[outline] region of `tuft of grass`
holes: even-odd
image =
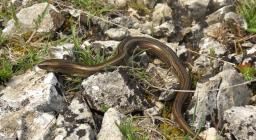
[[[103,112],[105,112],[111,107],[105,104],[103,104],[100,106],[100,110]]]
[[[94,15],[98,15],[98,16],[103,14],[114,10],[114,7],[113,6],[105,5],[103,4],[105,3],[100,0],[72,0],[71,2],[75,5],[86,10],[87,11],[91,14]]]
[[[0,49],[1,47],[7,40],[7,38],[2,34],[2,30],[0,30]]]
[[[40,53],[39,54],[37,50],[29,49],[28,48],[27,54],[19,59],[16,64],[13,65],[13,73],[17,75],[23,73],[28,69],[33,67],[34,66],[38,63],[39,63],[41,59],[40,58],[41,54]]]
[[[256,75],[256,68],[255,68],[248,64],[249,65],[246,64],[244,65],[239,65],[238,67],[241,73],[243,74],[246,81],[249,81],[254,79]]]
[[[86,46],[86,48],[81,48],[82,40],[82,39],[77,36],[76,31],[75,25],[73,25],[71,26],[72,34],[72,38],[74,45],[73,52],[75,57],[75,61],[81,63],[88,65],[93,65],[101,63],[105,60],[105,56],[100,54],[101,53],[96,53],[96,54],[92,51],[90,46]]]
[[[240,0],[241,1],[238,1],[236,5],[236,9],[239,14],[244,17],[248,24],[248,32],[255,33],[256,33],[256,0],[248,0],[244,1]]]
[[[140,15],[146,15],[151,13],[151,10],[148,8],[146,8],[148,7],[141,2],[136,1],[138,0],[133,0],[129,2],[128,5],[130,7],[136,10],[137,10]]]
[[[10,77],[11,79],[12,73],[13,75],[12,69],[13,65],[11,63],[9,59],[5,58],[1,59],[0,60],[0,81],[2,82],[6,82]]]
[[[140,131],[138,127],[133,126],[133,119],[131,118],[127,118],[126,120],[122,121],[120,125],[117,125],[124,137],[123,139],[126,140],[148,140],[148,138],[144,135],[140,135],[138,132]]]

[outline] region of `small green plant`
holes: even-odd
[[[239,0],[236,5],[236,9],[239,14],[244,17],[247,22],[248,26],[248,32],[255,33],[256,33],[256,0],[244,0],[246,1]]]
[[[12,67],[13,67],[9,59],[5,58],[1,59],[0,60],[0,82],[5,82],[11,77],[13,73],[12,71]]]
[[[71,26],[72,34],[72,38],[74,45],[74,50],[73,48],[74,55],[76,60],[74,61],[88,65],[93,65],[101,63],[105,60],[105,56],[104,55],[100,55],[100,53],[96,53],[96,54],[92,51],[90,46],[86,46],[86,48],[81,48],[81,43],[82,39],[77,36],[76,31],[75,25],[73,25]]]
[[[240,65],[239,68],[240,72],[244,75],[245,80],[249,81],[254,79],[256,75],[256,68],[253,67],[249,65],[244,64],[246,65]]]
[[[31,68],[38,63],[39,63],[40,59],[40,52],[39,54],[36,50],[30,49],[28,49],[27,54],[19,59],[16,64],[13,65],[13,73],[18,74],[24,73],[27,69]]]
[[[147,136],[143,135],[140,135],[138,132],[140,131],[139,128],[134,126],[133,124],[133,120],[132,118],[128,118],[126,119],[123,121],[122,121],[120,125],[117,125],[124,137],[124,140],[148,140]]]
[[[108,105],[104,104],[103,103],[100,107],[100,109],[102,112],[106,112],[110,107]]]

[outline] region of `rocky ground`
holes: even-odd
[[[175,52],[190,74],[192,83],[191,89],[184,94],[193,93],[185,106],[184,117],[194,131],[199,133],[204,139],[255,140],[256,135],[256,27],[250,19],[256,19],[256,0],[250,0],[245,7],[255,8],[251,16],[246,16],[242,10],[244,2],[231,0],[80,0],[50,1],[36,0],[1,0],[0,5],[0,104],[0,139],[37,139],[74,140],[78,139],[85,140],[119,140],[123,139],[132,140],[140,139],[159,140],[191,139],[176,123],[171,113],[172,102],[180,85],[175,73],[165,68],[165,64],[155,56],[142,52],[133,55],[127,61],[127,65],[116,67],[92,75],[87,78],[49,72],[38,68],[37,64],[43,60],[55,58],[64,59],[89,65],[98,64],[111,57],[120,41],[129,36],[137,36],[152,37],[166,44]]]

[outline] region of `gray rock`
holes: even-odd
[[[97,139],[100,140],[123,140],[123,136],[117,125],[120,125],[122,120],[123,120],[124,116],[124,115],[120,113],[113,108],[109,108],[107,112],[105,112],[104,117],[102,123],[101,129],[97,136]]]
[[[63,59],[66,57],[64,56],[68,56],[72,57],[73,55],[73,50],[72,50],[74,46],[74,44],[68,43],[67,44],[59,45],[55,47],[50,48],[50,57],[53,58],[59,59]]]
[[[115,28],[110,28],[112,29],[107,29],[109,30],[105,31],[105,34],[110,38],[116,40],[121,40],[128,36],[129,34],[129,33],[126,29],[120,28],[119,29]]]
[[[226,50],[225,50],[224,46],[214,39],[210,37],[205,37],[207,38],[203,38],[199,43],[199,47],[200,49],[199,53],[201,54],[214,55],[218,56],[222,56],[228,51]]]
[[[225,19],[224,18],[225,14],[230,12],[234,11],[235,7],[234,9],[234,6],[230,5],[226,6],[225,6],[221,8],[213,13],[207,16],[206,21],[208,24],[209,25],[221,22]]]
[[[96,139],[96,135],[95,128],[96,128],[95,123],[93,119],[93,117],[89,107],[88,106],[85,101],[84,102],[82,97],[79,97],[81,98],[75,97],[71,102],[69,106],[65,107],[58,117],[53,136],[55,140],[94,140]]]
[[[143,95],[144,94],[136,94],[133,89],[131,89],[126,85],[125,80],[122,76],[118,71],[118,70],[113,71],[115,72],[106,72],[101,74],[101,73],[88,77],[87,79],[82,82],[82,85],[84,89],[84,93],[87,97],[89,100],[90,107],[92,107],[97,110],[103,110],[104,107],[112,107],[125,114],[130,112],[142,110],[146,109],[149,105]]]
[[[157,2],[157,0],[143,0],[144,5],[148,6],[150,8],[154,8],[154,7]]]
[[[63,24],[64,20],[64,19],[57,9],[52,5],[47,3],[38,3],[40,4],[35,4],[29,7],[22,9],[16,14],[17,20],[17,21],[19,25],[16,28],[15,22],[13,19],[9,21],[6,27],[3,31],[4,34],[7,35],[11,35],[18,32],[26,32],[35,30],[37,26],[38,26],[37,30],[36,31],[40,33],[44,32],[48,32],[54,30],[58,28]],[[39,21],[39,15],[42,18],[39,26],[36,23],[34,22]]]
[[[179,0],[182,5],[186,7],[188,7],[190,17],[193,17],[191,18],[198,20],[196,19],[200,19],[205,16],[206,16],[207,10],[207,8],[210,2],[210,0]]]
[[[246,20],[241,16],[233,12],[228,12],[230,13],[226,13],[224,17],[224,21],[231,23],[235,23],[241,27],[242,29],[247,30],[248,26]]]
[[[160,108],[159,108],[155,106],[155,107],[150,108],[143,111],[143,114],[147,116],[159,116],[160,114]]]
[[[256,54],[256,44],[255,44],[250,48],[246,49],[246,53],[251,55]]]
[[[178,89],[179,85],[179,82],[177,78],[173,73],[173,72],[167,69],[165,69],[158,67],[155,65],[151,63],[150,62],[146,70],[151,76],[154,84],[154,86],[165,89],[165,90],[162,91],[159,97],[159,100],[163,101],[167,101],[173,99],[173,97],[177,94],[170,89]]]
[[[139,27],[141,33],[145,34],[152,35],[153,29],[153,23],[151,22],[145,22],[145,23],[140,25],[140,29]]]
[[[98,47],[109,50],[111,51],[116,50],[117,47],[120,42],[119,41],[109,40],[107,41],[96,41],[91,43],[91,46],[94,47]]]
[[[254,44],[248,41],[245,41],[245,42],[241,44],[241,46],[246,48],[250,48],[254,46]]]
[[[234,0],[213,0],[212,3],[214,8],[212,9],[215,10],[216,10],[224,6],[233,5],[234,4]]]
[[[229,109],[224,112],[224,119],[226,123],[224,125],[224,131],[226,135],[229,140],[237,139],[242,140],[255,140],[256,136],[256,106],[246,106],[244,107],[233,107]]]
[[[112,22],[116,24],[121,25],[128,28],[136,28],[137,23],[139,23],[138,19],[134,18],[135,17],[125,16],[120,16],[122,17],[117,17],[111,20]]]
[[[54,124],[50,123],[55,121],[54,113],[52,115],[53,110],[55,112],[62,110],[64,100],[62,96],[58,92],[60,88],[57,80],[53,73],[45,74],[45,72],[41,70],[35,71],[28,71],[21,75],[12,78],[8,84],[7,82],[7,87],[0,92],[0,106],[1,104],[0,113],[0,136],[3,136],[3,139],[6,139],[10,137],[13,139],[21,137],[25,139],[41,139],[46,136],[49,130],[48,126],[50,127]]]
[[[237,87],[229,88],[228,87],[233,85],[238,84],[245,82],[245,81],[242,75],[238,73],[235,69],[231,68],[233,69],[226,69],[221,72],[215,76],[211,78],[207,82],[203,83],[197,83],[197,85],[195,93],[193,97],[190,105],[192,108],[189,112],[190,115],[195,115],[195,120],[193,124],[198,130],[201,126],[203,127],[205,126],[204,121],[207,125],[207,123],[218,122],[220,128],[223,123],[223,116],[224,112],[234,106],[240,106],[244,105],[248,103],[251,92],[248,88],[247,85],[242,85]],[[220,89],[218,91],[214,90],[216,89]]]
[[[207,75],[211,75],[215,69],[218,69],[216,68],[220,67],[220,65],[219,61],[210,58],[205,55],[200,55],[194,62],[194,64],[192,68],[192,72],[195,73],[201,74],[203,77]]]
[[[165,4],[161,3],[159,3],[155,6],[152,17],[153,25],[156,26],[160,25],[161,23],[164,19],[164,18],[169,16],[170,18],[172,15],[172,10],[168,5],[164,3]]]
[[[218,135],[218,131],[214,128],[212,127],[210,128],[206,130],[205,130],[199,134],[203,139],[208,140],[224,140],[224,138]]]
[[[153,31],[153,35],[159,37],[167,36],[171,36],[172,35],[176,32],[175,27],[172,21],[171,20],[163,23],[159,26],[154,27]]]

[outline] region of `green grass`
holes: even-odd
[[[236,5],[236,9],[239,14],[244,17],[248,24],[248,32],[255,33],[256,33],[256,0],[241,0],[239,1],[238,1]]]
[[[75,24],[71,26],[72,34],[72,40],[74,44],[73,52],[75,57],[75,61],[81,63],[88,65],[93,65],[101,63],[104,61],[105,61],[105,56],[100,54],[101,53],[95,53],[92,51],[90,46],[86,46],[86,48],[81,48],[82,40],[82,39],[77,36]]]
[[[148,140],[147,136],[143,135],[140,135],[138,132],[140,131],[139,128],[135,127],[133,124],[133,119],[129,118],[125,119],[127,120],[122,121],[120,125],[117,125],[123,135],[124,138],[122,139],[127,140]]]
[[[249,81],[254,79],[256,75],[256,68],[253,67],[248,65],[243,65],[245,66],[240,66],[239,69],[242,74],[243,74],[246,81]]]
[[[103,14],[114,10],[115,8],[113,6],[105,5],[103,4],[105,3],[100,0],[72,0],[71,2],[75,5],[83,9],[84,10],[88,11],[90,14],[94,15],[98,15],[98,16]]]
[[[9,59],[5,58],[1,59],[0,60],[0,82],[6,82],[10,77],[11,79],[11,77],[13,73],[12,69],[13,65],[11,63]]]

